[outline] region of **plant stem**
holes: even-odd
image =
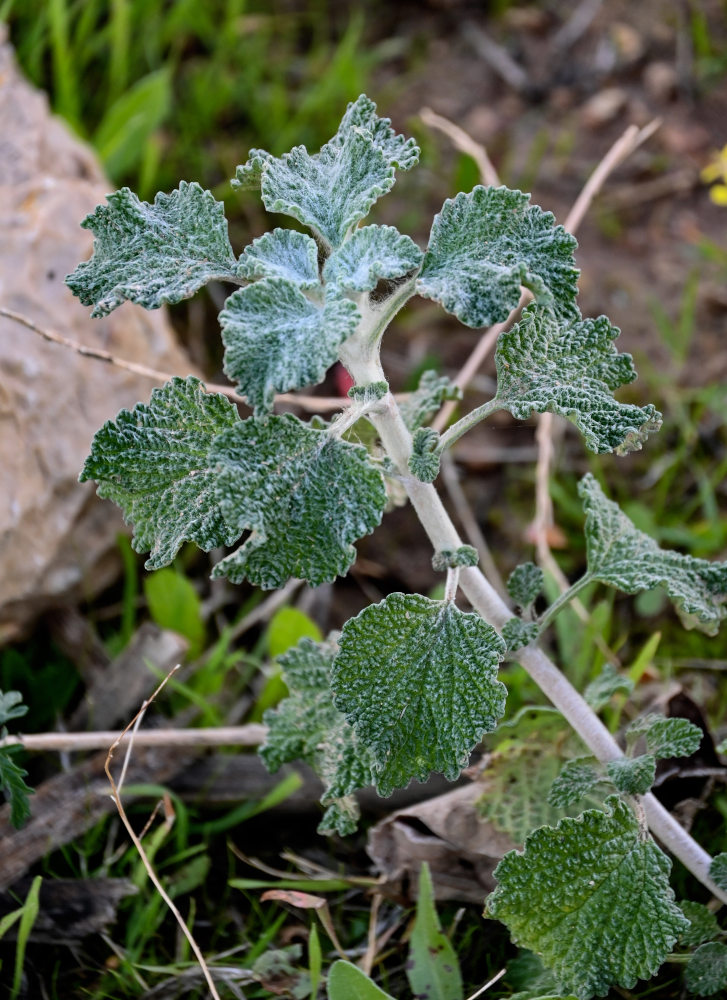
[[[369,415],[389,456],[398,468],[410,500],[435,550],[458,548],[462,543],[435,488],[414,478],[408,471],[408,462],[411,451],[411,437],[394,398],[389,392]],[[530,646],[518,651],[519,662],[600,761],[607,762],[623,756],[621,749],[605,726],[567,679],[538,647]],[[652,795],[648,793],[642,800],[650,829],[675,856],[679,858],[693,875],[723,902],[727,903],[727,892],[719,889],[709,877],[710,855],[702,849]],[[495,628],[501,628],[512,615],[511,610],[478,568],[471,567],[460,570],[460,586],[475,609]],[[355,364],[351,374],[359,382]]]
[[[471,411],[460,419],[441,435],[437,449],[440,453],[449,447],[471,428],[502,407],[496,399],[492,399]]]
[[[566,590],[560,594],[558,598],[550,605],[538,620],[541,630],[548,626],[562,608],[564,606],[574,599],[576,595],[588,585],[591,581],[591,576],[587,573]]]

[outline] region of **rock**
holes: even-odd
[[[612,87],[601,90],[587,101],[582,107],[580,112],[582,121],[585,126],[595,130],[612,121],[623,112],[628,102],[628,94],[623,88]]]
[[[38,613],[59,600],[82,594],[86,597],[111,582],[116,571],[116,535],[125,528],[115,507],[96,498],[93,484],[79,485],[77,479],[94,432],[118,411],[150,396],[152,382],[46,342],[16,322],[0,317],[0,566],[0,641],[21,633]],[[23,79],[3,35],[0,48],[0,305],[74,340],[163,371],[186,375],[192,367],[177,342],[164,312],[149,313],[127,304],[103,320],[94,320],[64,284],[64,276],[90,254],[92,237],[79,223],[112,190],[91,151],[50,114],[46,98]]]

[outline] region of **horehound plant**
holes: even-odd
[[[295,757],[309,760],[325,780],[323,831],[352,832],[358,819],[354,790],[373,783],[383,795],[437,770],[456,779],[479,740],[497,727],[506,710],[506,688],[497,677],[499,662],[513,659],[529,673],[582,742],[552,783],[550,807],[573,812],[575,803],[606,788],[604,804],[536,828],[499,865],[485,912],[507,924],[515,942],[540,954],[562,990],[586,998],[654,975],[679,940],[687,941],[697,910],[677,906],[668,880],[671,864],[651,833],[724,903],[727,899],[723,857],[713,861],[650,793],[656,759],[692,753],[701,732],[685,720],[648,717],[633,724],[626,755],[594,711],[538,645],[558,610],[590,581],[598,581],[632,594],[662,584],[687,624],[714,635],[727,611],[727,566],[664,550],[635,527],[590,474],[580,481],[587,547],[587,573],[537,619],[532,610],[544,582],[539,568],[526,562],[509,578],[509,605],[478,566],[476,550],[462,542],[434,485],[443,453],[475,424],[501,409],[520,419],[547,412],[568,418],[593,452],[623,454],[639,447],[661,424],[656,409],[616,401],[613,392],[636,377],[631,358],[613,346],[619,332],[606,317],[583,319],[577,306],[576,240],[520,191],[485,185],[446,201],[433,223],[426,251],[391,226],[360,224],[401,171],[414,167],[420,152],[363,96],[349,106],[334,137],[315,155],[300,146],[279,157],[254,149],[231,183],[242,191],[259,191],[266,210],[291,216],[311,234],[276,227],[235,256],[221,203],[193,182],[144,204],[128,188],[117,192],[82,223],[95,234],[93,256],[66,279],[81,301],[102,317],[128,299],[150,310],[189,297],[212,279],[237,285],[220,312],[226,374],[254,412],[244,420],[225,394],[207,392],[197,377],[175,378],[97,432],[81,476],[120,506],[152,571],[169,563],[186,540],[207,550],[236,545],[211,574],[270,590],[296,577],[316,586],[346,574],[356,557],[354,543],[378,527],[390,495],[405,491],[432,543],[434,567],[447,575],[443,600],[397,592],[364,610],[321,644],[305,639],[281,661],[291,695],[265,717],[270,729],[261,755],[272,769]],[[428,371],[411,397],[401,404],[391,394],[380,359],[380,341],[393,318],[415,294],[437,301],[467,326],[479,329],[508,321],[525,288],[531,300],[513,326],[500,332],[496,348],[497,389],[492,399],[439,432],[426,425],[445,400],[458,394],[449,380]],[[336,360],[351,374],[350,404],[328,421],[274,413],[276,395],[320,383]],[[354,427],[363,419],[375,429],[373,446],[359,444]],[[474,610],[459,609],[460,592]]]

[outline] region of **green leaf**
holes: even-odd
[[[306,614],[297,608],[291,607],[284,607],[277,610],[271,619],[267,631],[267,639],[268,651],[271,658],[276,659],[298,644],[301,639],[306,637],[318,642],[322,641],[323,637],[316,623]]]
[[[438,376],[435,370],[426,370],[421,375],[417,389],[406,399],[400,404],[401,415],[408,429],[413,433],[420,427],[427,423],[430,418],[435,415],[445,400],[462,400],[462,390],[446,376]]]
[[[245,579],[266,590],[280,587],[291,577],[301,578],[317,586],[347,572],[357,556],[352,543],[373,531],[380,521],[387,498],[381,474],[363,447],[333,438],[325,431],[311,428],[290,414],[261,420],[250,418],[216,438],[210,457],[216,471],[216,495],[227,523],[234,525],[236,538],[247,529],[252,532],[243,545],[215,566],[212,577],[226,576],[236,584]]]
[[[451,602],[433,601],[423,596],[394,593],[379,604],[367,608],[344,625],[332,677],[336,704],[355,726],[358,736],[373,751],[378,791],[385,796],[414,777],[423,782],[431,771],[441,771],[451,780],[457,777],[483,733],[491,731],[504,710],[506,689],[497,679],[497,666],[504,653],[504,643],[494,629],[477,614],[460,612]]]
[[[331,666],[338,647],[332,638],[320,644],[306,637],[279,659],[290,694],[276,709],[267,711],[263,717],[269,731],[259,753],[269,770],[275,771],[284,763],[298,759],[306,761],[325,782],[326,787],[321,800],[327,810],[319,827],[320,832],[338,831],[342,836],[355,832],[360,812],[351,792],[373,784],[372,756],[334,704],[330,686]]]
[[[445,549],[436,551],[432,557],[432,568],[438,572],[443,572],[451,568],[460,568],[476,566],[480,560],[477,551],[473,546],[467,545],[462,545],[455,549]]]
[[[602,777],[593,765],[595,760],[591,757],[581,757],[570,760],[565,763],[557,777],[553,782],[547,797],[550,804],[556,807],[564,808],[582,800],[602,781]]]
[[[183,575],[170,568],[158,570],[144,579],[144,590],[150,614],[157,625],[175,632],[189,640],[188,657],[194,660],[204,649],[205,627],[202,615],[202,602],[192,583]]]
[[[540,629],[538,623],[527,622],[517,617],[513,617],[507,621],[501,630],[501,634],[506,644],[508,652],[514,652],[538,640]]]
[[[495,358],[497,371],[497,402],[518,419],[528,419],[532,412],[554,412],[567,418],[582,432],[587,446],[594,452],[623,454],[640,448],[645,437],[660,426],[662,416],[650,405],[644,408],[616,401],[612,394],[615,389],[632,381],[636,375],[630,355],[617,353],[613,343],[619,332],[605,316],[565,324],[551,310],[532,305],[524,310],[520,322],[499,337]]]
[[[141,161],[147,142],[152,134],[166,119],[173,103],[172,90],[172,66],[166,66],[146,75],[135,83],[108,108],[93,136],[93,145],[102,161],[107,175],[114,178],[126,173]]]
[[[628,732],[645,732],[646,745],[649,752],[659,758],[687,757],[697,752],[704,734],[700,728],[684,718],[667,718],[655,715],[649,715],[632,723],[628,728]]]
[[[598,677],[588,684],[584,693],[585,699],[590,707],[597,711],[610,702],[612,696],[617,693],[622,692],[628,695],[633,691],[634,683],[630,677],[620,674],[612,664],[605,663]]]
[[[242,190],[260,190],[262,175],[265,165],[275,159],[271,154],[264,150],[255,148],[250,148],[246,164],[237,166],[235,178],[231,180],[231,187]]]
[[[575,239],[560,226],[555,226],[553,215],[529,204],[529,195],[502,187],[476,186],[469,194],[461,193],[445,202],[440,213],[435,217],[417,288],[419,294],[440,302],[446,310],[470,327],[483,327],[504,321],[518,304],[523,284],[532,291],[537,301],[552,308],[560,319],[576,319],[577,271],[574,262]]]
[[[716,885],[723,890],[727,892],[727,853],[722,852],[716,855],[712,860],[709,871],[709,876]]]
[[[164,303],[176,303],[191,296],[212,279],[235,280],[237,265],[229,240],[223,204],[195,183],[182,182],[171,194],[158,193],[152,205],[141,201],[126,187],[108,196],[108,206],[99,206],[81,224],[94,233],[93,257],[82,263],[66,278],[66,282],[84,305],[94,305],[92,316],[104,316],[128,299],[148,309],[158,308]]]
[[[29,706],[22,704],[23,695],[18,691],[12,690],[7,692],[0,691],[0,726],[12,720],[26,716]]]
[[[440,453],[438,449],[440,435],[434,429],[426,427],[419,427],[414,432],[412,442],[412,450],[409,460],[409,469],[420,481],[428,483],[433,482],[439,474],[440,462]]]
[[[587,516],[585,528],[589,577],[618,588],[630,595],[662,584],[683,616],[688,616],[690,624],[711,635],[715,634],[727,610],[727,562],[712,562],[660,548],[654,540],[637,529],[616,503],[607,499],[595,478],[589,473],[580,481],[578,489]]]
[[[323,269],[323,277],[326,282],[335,286],[341,291],[362,292],[374,290],[380,279],[396,279],[401,278],[418,268],[423,258],[423,253],[410,237],[401,234],[392,226],[371,225],[357,229],[347,241],[329,257]]]
[[[0,749],[0,788],[10,804],[11,812],[11,823],[17,829],[22,827],[31,814],[30,804],[28,796],[33,794],[33,789],[28,786],[23,779],[27,776],[28,772],[17,764],[12,758],[13,754],[21,749],[20,747],[7,747]],[[7,735],[5,730],[0,731],[2,736]]]
[[[463,1000],[463,985],[457,956],[447,936],[442,932],[434,901],[434,895],[429,866],[424,861],[420,870],[416,917],[410,940],[409,957],[406,968],[407,977],[415,997],[431,1000]]]
[[[688,922],[675,904],[668,880],[671,863],[649,836],[643,832],[630,808],[615,795],[607,799],[605,811],[588,810],[576,819],[564,818],[556,828],[542,827],[526,840],[523,852],[508,852],[495,870],[498,887],[487,900],[488,914],[506,923],[516,944],[537,951],[554,971],[562,989],[574,992],[580,998],[605,995],[613,984],[630,990],[640,978],[647,979],[659,968]]]
[[[522,709],[511,721],[501,724],[486,742],[492,748],[480,777],[483,793],[477,804],[478,813],[497,829],[510,835],[515,843],[522,844],[533,829],[544,824],[554,824],[566,814],[561,805],[554,806],[543,793],[556,778],[567,753],[573,750],[582,752],[582,745],[557,710],[545,707]]]
[[[643,795],[647,793],[655,779],[656,760],[653,754],[649,753],[630,759],[625,757],[607,762],[607,774],[618,790],[624,794],[635,795]]]
[[[223,515],[216,494],[216,473],[209,455],[212,444],[221,433],[241,423],[235,407],[222,395],[206,393],[200,380],[190,376],[186,379],[175,377],[163,387],[152,390],[150,404],[139,403],[132,411],[122,410],[114,421],[108,421],[96,434],[80,477],[81,482],[92,479],[98,482],[98,495],[113,500],[121,509],[127,522],[135,526],[133,546],[139,552],[151,550],[146,569],[156,569],[170,563],[185,540],[193,541],[206,552],[217,546],[232,544],[240,534]]]
[[[263,278],[283,278],[302,289],[316,289],[320,284],[318,269],[318,247],[311,237],[293,230],[277,228],[253,241],[242,253],[237,267],[238,275],[251,281]]]
[[[720,942],[710,942],[699,947],[692,957],[685,971],[685,983],[688,990],[700,996],[711,996],[727,987],[727,946]]]
[[[507,590],[514,603],[521,608],[525,609],[532,605],[543,589],[544,583],[544,573],[539,567],[530,561],[517,566],[510,575],[507,581]]]
[[[358,221],[367,215],[375,201],[390,190],[394,183],[395,165],[406,171],[417,162],[419,150],[414,142],[396,134],[387,120],[376,117],[376,105],[363,95],[349,106],[336,134],[317,154],[310,155],[304,146],[298,146],[278,159],[258,149],[251,152],[251,157],[245,165],[237,168],[237,186],[252,187],[259,179],[263,203],[268,211],[288,214],[310,228],[330,248],[340,247]]]
[[[331,967],[328,977],[327,988],[328,1000],[395,1000],[391,996],[383,991],[367,976],[356,966],[344,960],[337,960]]]
[[[721,932],[720,926],[714,914],[705,905],[692,901],[686,900],[679,903],[680,908],[686,918],[690,921],[690,925],[680,936],[679,942],[686,947],[694,947],[718,936]]]
[[[274,394],[321,382],[330,366],[336,361],[340,344],[354,332],[359,316],[355,303],[343,298],[328,298],[321,305],[311,301],[293,282],[283,278],[266,278],[231,294],[219,316],[225,348],[224,369],[229,378],[236,382],[258,415],[273,408]]]

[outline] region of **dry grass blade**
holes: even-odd
[[[448,119],[436,113],[428,107],[424,107],[419,111],[419,116],[426,125],[439,131],[446,135],[458,150],[472,157],[476,164],[483,184],[493,186],[498,186],[500,182],[497,172],[494,167],[484,146],[478,143],[464,130]]]

